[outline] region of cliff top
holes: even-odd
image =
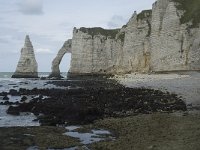
[[[89,33],[87,34],[92,35],[92,37],[99,34],[102,35],[107,36],[105,37],[109,37],[110,36],[113,40],[115,38],[117,34],[120,30],[121,29],[104,29],[100,27],[89,28],[81,27],[79,30],[85,33]]]
[[[150,17],[152,14],[152,10],[151,9],[149,10],[144,10],[140,13],[137,15],[137,20],[142,20],[142,19]]]

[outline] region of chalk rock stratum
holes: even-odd
[[[134,72],[140,72],[145,73],[152,72],[189,71],[200,70],[200,22],[197,14],[200,12],[199,6],[200,2],[199,0],[190,0],[192,1],[184,0],[183,1],[177,0],[157,0],[153,5],[152,10],[145,10],[138,14],[135,11],[134,13],[126,25],[119,29],[106,30],[98,27],[92,28],[87,28],[81,27],[80,29],[74,28],[73,35],[71,42],[71,66],[68,74],[122,74]],[[190,7],[192,6],[198,6],[196,7]]]
[[[23,48],[21,50],[21,54],[20,59],[17,66],[16,70],[12,77],[13,78],[38,78],[38,67],[35,57],[34,50],[32,44],[28,35],[27,35],[25,39],[25,43]]]

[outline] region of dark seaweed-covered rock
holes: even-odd
[[[72,86],[74,88],[64,89],[38,89],[36,88],[31,90],[25,89],[20,89],[19,92],[20,95],[39,95],[38,97],[34,97],[29,103],[21,103],[16,107],[10,107],[8,113],[14,114],[20,112],[31,112],[35,114],[43,114],[43,116],[38,116],[39,121],[43,125],[71,124],[84,124],[91,123],[95,120],[104,118],[105,117],[121,117],[140,114],[147,114],[155,112],[164,112],[185,111],[186,109],[186,104],[179,98],[175,94],[165,93],[161,91],[157,90],[148,89],[140,88],[127,88],[120,85],[114,82],[109,81],[105,80],[89,80],[83,81],[53,81],[50,82],[58,86],[70,87]],[[44,98],[44,96],[48,96],[48,98]]]
[[[3,99],[4,100],[9,100],[9,97],[8,96],[4,96]]]
[[[14,89],[10,89],[9,94],[13,96],[19,96],[19,95],[18,91]]]
[[[0,102],[0,105],[19,105],[19,104],[18,100],[17,102],[11,102],[7,100],[8,101]]]
[[[21,98],[21,102],[23,102],[27,100],[27,98],[28,97],[24,96]]]
[[[7,101],[1,103],[1,105],[10,105],[10,103],[7,99]]]
[[[8,114],[15,115],[20,115],[20,109],[18,107],[10,106],[7,111]]]
[[[6,92],[2,92],[1,94],[0,92],[0,96],[7,96],[9,94]]]

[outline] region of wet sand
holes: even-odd
[[[108,150],[167,150],[200,150],[200,137],[199,139],[200,133],[200,115],[196,115],[170,114],[165,114],[155,113],[157,114],[144,115],[140,115],[132,117],[120,118],[113,118],[101,120],[96,122],[93,126],[108,129],[116,134],[118,138],[113,141],[108,141],[97,143],[91,145],[90,149],[95,150],[105,149]]]

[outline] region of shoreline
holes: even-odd
[[[199,74],[191,75],[178,75],[174,74],[154,75],[131,74],[133,75],[115,76],[108,79],[104,78],[91,78],[64,80],[36,80],[18,79],[8,83],[7,92],[0,92],[0,95],[7,96],[14,99],[18,96],[18,106],[14,105],[16,101],[6,103],[8,107],[8,113],[18,116],[22,112],[30,112],[36,115],[37,119],[35,121],[40,121],[40,126],[36,127],[29,126],[19,127],[0,127],[0,135],[6,134],[5,140],[0,145],[3,149],[14,150],[16,147],[21,148],[16,144],[19,142],[22,143],[22,148],[31,148],[46,149],[50,148],[57,149],[64,149],[69,148],[83,149],[87,147],[89,149],[111,149],[121,150],[120,145],[124,145],[127,149],[134,148],[154,149],[156,147],[161,149],[166,147],[167,143],[170,142],[167,137],[180,139],[171,144],[171,148],[176,147],[180,149],[181,144],[187,148],[188,145],[194,148],[198,148],[196,136],[191,137],[193,132],[200,135],[200,131],[198,127],[200,119],[200,115],[199,110],[194,111],[194,105],[189,105],[185,99],[176,93],[158,87],[158,83],[163,83],[163,86],[170,84],[174,85],[174,81],[182,83],[183,81],[192,80],[199,77]],[[111,132],[114,140],[109,139],[99,142],[87,144],[83,144],[76,138],[71,138],[69,135],[61,136],[67,131],[62,128],[69,125],[81,125],[82,129],[73,131],[81,135],[90,133],[94,129],[103,129]],[[9,137],[20,137],[17,142],[9,145],[7,143],[14,141]],[[194,139],[193,145],[182,143],[179,140],[190,142]],[[147,137],[147,142],[139,143],[137,141]],[[151,134],[156,137],[151,139],[150,137],[146,136]],[[162,130],[162,125],[166,124],[165,131]],[[158,131],[162,133],[163,137],[158,136]],[[47,131],[49,136],[44,135]],[[55,132],[59,133],[54,137]],[[176,124],[178,128],[173,128]],[[187,131],[187,135],[182,133]],[[30,137],[26,135],[35,135]],[[176,136],[177,133],[181,136]],[[142,125],[139,126],[138,122]],[[12,86],[18,86],[15,88]],[[41,132],[44,136],[41,136]],[[150,145],[148,141],[152,143]],[[179,129],[179,127],[184,129]]]
[[[143,87],[150,88],[163,91],[163,92],[168,91],[168,92],[178,94],[176,95],[181,96],[186,103],[188,105],[192,105],[195,107],[200,107],[200,72],[193,71],[191,72],[176,72],[172,73],[156,74],[145,74],[133,73],[135,74],[117,75],[110,79],[115,79],[118,83],[123,85],[123,86],[132,88]]]
[[[143,96],[143,102],[139,105],[143,104],[140,107],[146,111],[144,108],[145,107],[144,102],[152,108],[155,105],[153,101],[152,105],[147,101],[145,102],[145,96],[148,92],[152,93],[157,92],[161,92],[161,97],[173,95],[179,99],[183,100],[188,110],[200,110],[200,93],[198,93],[198,89],[200,89],[200,72],[191,72],[193,73],[181,74],[136,74],[138,73],[123,75],[117,75],[112,77],[98,76],[85,76],[73,79],[55,80],[48,80],[14,79],[10,79],[18,82],[14,83],[9,83],[6,91],[7,91],[6,95],[10,95],[12,98],[13,91],[14,91],[14,94],[22,98],[22,96],[35,95],[40,95],[39,98],[32,98],[33,100],[31,105],[36,105],[37,103],[33,104],[34,100],[40,101],[44,101],[54,99],[59,99],[60,95],[57,95],[57,97],[51,97],[51,95],[44,93],[52,93],[56,91],[64,94],[63,97],[68,96],[63,93],[71,93],[75,93],[79,95],[85,95],[80,97],[85,100],[92,97],[93,97],[95,101],[98,99],[104,103],[107,102],[98,97],[95,96],[101,92],[104,94],[109,94],[107,90],[114,94],[119,92],[117,99],[120,97],[123,99],[130,99],[138,94],[139,97],[141,95],[137,92],[144,91]],[[9,112],[11,114],[19,114],[21,109],[14,107],[10,107]],[[1,100],[1,104],[8,105],[13,105],[11,104],[20,105],[25,105],[19,101],[14,103],[10,102],[5,103]],[[120,96],[124,92],[130,94],[128,97]],[[137,93],[136,95],[130,95],[131,89]],[[68,99],[80,99],[79,97],[75,97],[73,95]],[[194,79],[192,86],[187,83]],[[192,90],[196,88],[197,93],[193,94]],[[149,99],[154,96],[150,94],[146,99]],[[24,109],[23,112],[27,111],[33,113],[33,111]],[[185,93],[190,99],[187,99],[187,97],[183,97]],[[129,110],[123,110],[123,111],[131,113]],[[128,102],[123,104],[128,106]],[[109,98],[113,99],[113,95]],[[48,96],[50,98],[43,98]],[[108,97],[102,96],[106,99]],[[138,96],[136,100],[140,99]],[[87,104],[83,106],[88,107]],[[10,89],[14,90],[10,92]],[[117,104],[117,102],[111,101],[113,102]],[[132,109],[129,108],[133,113]],[[2,85],[0,89],[4,86]],[[162,97],[158,99],[163,99]],[[147,110],[147,112],[152,110]],[[196,97],[193,99],[190,98]],[[48,105],[48,102],[45,104]],[[190,90],[187,89],[190,88]]]
[[[0,93],[1,96],[7,97],[7,95],[11,96],[19,96],[19,101],[11,102],[5,100],[5,102],[1,102],[2,105],[10,105],[7,111],[8,114],[14,115],[18,115],[22,112],[29,112],[35,114],[42,125],[48,125],[65,124],[66,121],[69,125],[74,124],[83,124],[92,123],[93,121],[107,117],[123,117],[132,115],[136,115],[141,113],[148,114],[155,112],[172,112],[178,110],[187,110],[186,106],[184,103],[177,95],[146,88],[126,88],[112,80],[98,80],[71,80],[69,81],[65,80],[49,81],[45,83],[48,85],[53,85],[58,88],[45,88],[41,89],[35,88],[29,89],[23,88],[19,88],[19,90],[13,89],[9,90],[9,92]],[[32,96],[32,98],[27,102],[28,96]],[[45,114],[42,116],[37,116],[40,114]]]

